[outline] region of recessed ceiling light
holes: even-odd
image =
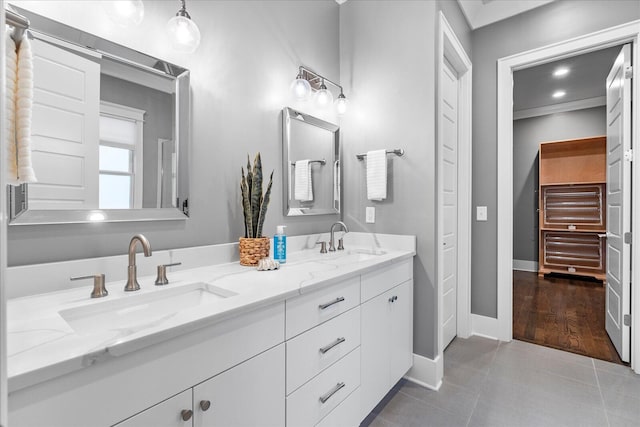
[[[557,90],[559,91],[555,91],[552,95],[553,98],[560,98],[565,96],[566,94],[566,92],[562,90]]]
[[[553,76],[556,77],[563,77],[569,74],[569,68],[565,67],[559,67],[553,72]]]

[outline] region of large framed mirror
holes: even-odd
[[[27,18],[30,24],[25,37],[29,37],[33,54],[33,76],[34,84],[31,138],[32,160],[38,183],[9,186],[10,225],[51,224],[94,222],[169,220],[185,219],[188,215],[189,70],[112,42],[15,6],[11,6],[13,10]]]
[[[340,131],[339,126],[293,109],[286,106],[283,111],[283,155],[284,215],[291,216],[333,214],[340,214],[341,205]]]

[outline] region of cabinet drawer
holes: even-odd
[[[308,294],[293,298],[286,301],[286,339],[291,338],[315,326],[333,318],[346,311],[358,305],[360,301],[360,278],[356,277],[327,288],[312,292]]]
[[[412,278],[413,276],[413,267],[412,260],[407,260],[367,274],[362,276],[361,297],[361,302],[364,302]]]
[[[360,380],[360,349],[357,348],[332,366],[301,387],[287,398],[287,426],[313,426],[326,416],[359,386]]]
[[[329,414],[320,421],[315,427],[358,427],[362,420],[360,414],[360,393],[361,387],[359,387],[352,393]]]
[[[360,307],[358,306],[294,338],[286,343],[287,359],[287,394],[290,394],[313,377],[335,363],[347,354],[360,345]]]

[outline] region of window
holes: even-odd
[[[99,209],[125,209],[142,207],[143,137],[143,119],[145,112],[125,106],[105,102],[101,102],[100,125],[99,170]]]

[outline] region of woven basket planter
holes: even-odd
[[[267,237],[251,238],[239,237],[239,246],[240,264],[244,266],[257,266],[259,260],[269,256],[270,246],[270,239]]]

